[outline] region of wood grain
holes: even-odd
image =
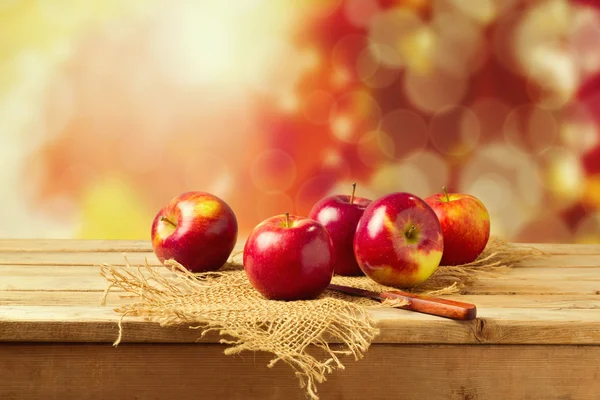
[[[557,245],[544,244],[535,246],[553,254],[538,260],[526,260],[522,265],[497,276],[483,278],[467,291],[466,296],[452,296],[447,298],[474,303],[478,308],[478,320],[468,322],[449,321],[439,318],[397,309],[381,308],[373,309],[372,314],[381,331],[375,342],[424,344],[435,343],[469,344],[482,343],[505,344],[600,344],[600,319],[597,312],[600,307],[600,245]],[[119,297],[123,292],[111,293],[108,307],[100,307],[99,302],[106,285],[97,265],[105,262],[123,265],[125,253],[133,265],[140,264],[146,259],[165,274],[171,273],[158,264],[147,241],[112,241],[0,240],[0,341],[22,341],[111,342],[115,340],[118,315],[111,308],[132,300]],[[133,318],[125,321],[125,342],[176,342],[189,343],[197,340],[197,332],[184,327],[165,328]],[[217,336],[202,339],[207,342],[216,342]]]
[[[151,265],[161,265],[153,252],[143,251],[130,252],[126,251],[93,251],[89,252],[81,251],[62,252],[56,251],[40,251],[38,252],[0,252],[0,265],[45,266],[93,266],[105,264],[125,265],[127,260],[133,266],[143,265],[147,262]],[[531,259],[526,259],[516,265],[517,269],[530,268],[600,268],[600,254],[581,254],[565,255],[561,254]],[[233,260],[241,262],[242,256],[234,253]]]
[[[470,295],[485,294],[593,294],[600,293],[600,268],[571,268],[567,269],[553,268],[516,268],[496,276],[483,277],[474,285],[465,290]],[[100,275],[100,268],[96,266],[45,266],[33,265],[25,267],[20,265],[0,265],[0,291],[74,291],[103,291],[106,287],[106,282]],[[159,270],[166,274],[171,272],[161,266],[155,266]],[[136,271],[136,267],[131,267],[130,271]]]
[[[374,340],[379,343],[443,343],[466,344],[484,343],[503,344],[600,344],[600,320],[597,309],[588,309],[492,308],[480,308],[479,319],[472,321],[455,321],[399,309],[385,308],[375,308],[370,311],[381,332]],[[54,341],[77,342],[112,342],[116,339],[118,316],[110,307],[66,306],[2,306],[0,310],[0,341],[32,341],[43,342]],[[124,342],[195,342],[198,337],[197,331],[189,332],[188,327],[161,328],[157,325],[145,322],[141,318],[129,317],[124,322]],[[205,341],[214,342],[218,339],[214,336]]]
[[[0,398],[4,400],[63,399],[214,399],[306,399],[289,367],[279,363],[269,370],[266,366],[272,356],[262,353],[243,353],[238,356],[225,356],[220,345],[122,345],[116,348],[109,345],[79,344],[0,344],[0,368],[3,372],[0,382]],[[493,400],[518,399],[541,400],[596,400],[600,391],[600,346],[489,346],[373,345],[362,360],[355,362],[350,357],[343,358],[346,369],[328,375],[328,380],[317,388],[322,399],[383,399],[390,398],[440,400]]]
[[[600,295],[502,295],[457,295],[443,296],[446,298],[469,302],[485,308],[539,308],[562,309],[600,309]],[[52,305],[69,306],[96,306],[101,296],[100,292],[92,291],[5,291],[0,293],[0,305],[23,306],[48,306]],[[121,292],[111,292],[108,296],[108,305],[112,307],[132,302],[132,298],[122,298],[128,294]]]
[[[63,239],[0,239],[0,252],[125,252],[134,252],[138,251],[147,252],[152,252],[152,246],[150,240],[93,240]],[[600,244],[577,244],[555,243],[513,243],[512,245],[519,247],[534,247],[548,254],[555,255],[587,255],[589,254],[600,255]],[[237,244],[236,249],[240,251],[243,247],[244,238],[240,237]]]

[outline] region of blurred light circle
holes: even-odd
[[[497,17],[499,5],[495,0],[479,0],[475,1],[467,0],[447,0],[456,10],[480,24],[486,25],[493,21]]]
[[[507,178],[502,175],[494,173],[485,173],[478,177],[465,188],[463,190],[467,193],[471,194],[480,199],[484,204],[488,211],[495,213],[509,206],[513,201],[513,192],[514,190]]]
[[[378,130],[365,133],[360,139],[357,144],[357,148],[358,156],[362,163],[370,167],[376,167],[392,158],[394,154],[394,144],[391,138],[386,133]]]
[[[428,151],[422,151],[424,152],[416,153],[400,162],[385,165],[378,169],[371,178],[369,186],[379,195],[400,191],[406,191],[424,198],[433,194],[441,191],[442,187],[448,184],[450,172],[448,165],[444,159],[438,154]]]
[[[387,87],[394,83],[397,79],[399,75],[399,70],[388,68],[380,63],[377,53],[382,50],[376,45],[375,45],[362,51],[357,60],[356,71],[358,76],[364,84],[371,88],[375,88],[379,89]]]
[[[433,144],[441,153],[453,156],[460,156],[468,153],[475,149],[478,143],[480,135],[480,124],[476,114],[468,108],[463,106],[451,106],[441,110],[433,116],[430,122],[430,130],[431,140]]]
[[[480,1],[462,0],[432,0],[433,15],[451,12],[463,14],[479,24],[483,25],[487,25],[501,17],[505,14],[513,9],[515,5],[519,5],[520,0],[484,0]]]
[[[373,15],[382,10],[377,0],[346,0],[344,6],[344,13],[348,21],[355,26],[360,27],[367,27]]]
[[[457,191],[471,194],[481,199],[490,212],[492,218],[495,232],[501,232],[506,235],[512,235],[521,224],[528,219],[532,208],[538,207],[542,199],[543,190],[536,171],[536,165],[529,155],[500,142],[493,142],[479,147],[462,167],[458,182]]]
[[[393,67],[398,68],[404,66],[404,60],[398,49],[398,45],[407,37],[408,37],[424,25],[419,16],[408,8],[397,7],[375,14],[371,19],[369,27],[369,41],[370,45],[376,45],[380,46],[380,50],[377,55],[381,63],[389,67]]]
[[[575,59],[583,78],[585,78],[595,73],[600,71],[600,11],[590,7],[576,7],[574,10],[573,24],[571,33],[569,37],[569,48]]]
[[[340,141],[354,143],[366,132],[378,129],[380,124],[381,116],[381,110],[376,100],[365,91],[357,90],[344,94],[338,98],[332,111],[330,121],[330,128],[333,135]]]
[[[585,104],[574,102],[561,109],[558,119],[560,121],[559,134],[561,142],[572,151],[579,155],[583,155],[600,144],[600,129],[592,113]]]
[[[357,71],[356,71],[358,59],[362,52],[368,48],[368,40],[365,35],[357,34],[352,34],[344,37],[337,42],[331,51],[332,77],[331,77],[333,85],[339,88],[347,85],[357,77]]]
[[[347,161],[342,155],[338,148],[329,148],[324,150],[321,160],[322,161],[322,165],[326,170],[335,172],[336,176],[343,178],[349,177],[351,174],[351,170],[350,166]]]
[[[435,54],[437,68],[457,77],[467,77],[481,68],[484,64],[487,58],[487,51],[482,34],[481,28],[462,14],[456,12],[436,15],[432,23],[433,28],[437,33],[438,41]]]
[[[492,97],[484,97],[476,100],[470,107],[471,111],[475,114],[480,125],[480,130],[482,134],[480,138],[480,143],[492,141],[499,137],[503,137],[504,124],[507,117],[511,110],[508,104],[499,99]]]
[[[304,101],[303,108],[304,114],[309,121],[318,124],[325,124],[329,122],[331,115],[331,111],[335,101],[334,97],[328,92],[321,90],[316,90],[309,94]]]
[[[297,172],[296,168],[296,164],[292,157],[287,153],[278,149],[272,149],[264,151],[255,158],[251,165],[250,170],[251,179],[256,187],[265,193],[277,193],[286,191],[295,181]]]
[[[573,25],[573,6],[566,1],[552,0],[536,3],[525,9],[518,28],[514,33],[514,48],[521,72],[530,80],[534,81],[541,90],[539,101],[544,108],[558,108],[575,95],[579,82],[579,74],[578,67],[573,56],[564,44],[567,40]],[[530,87],[530,96],[533,91]]]
[[[524,66],[525,72],[528,77],[526,89],[530,99],[538,105],[538,107],[548,109],[558,109],[570,101],[575,95],[580,80],[578,68],[572,55],[560,48],[552,46],[540,46],[532,51]]]
[[[513,109],[506,119],[503,130],[506,142],[518,150],[530,152],[536,154],[541,152],[553,145],[557,139],[558,135],[558,127],[556,119],[551,112],[544,110],[533,105],[524,105]]]
[[[430,73],[424,74],[415,73],[411,70],[407,71],[404,76],[404,90],[410,102],[423,111],[430,113],[434,113],[444,107],[460,103],[465,95],[467,90],[467,81],[462,78],[454,77],[440,70],[436,70]]]
[[[274,193],[270,194],[265,194],[258,199],[256,208],[257,220],[262,221],[273,216],[283,214],[288,211],[291,214],[295,213],[293,200],[290,196],[284,193]]]
[[[389,153],[397,159],[403,158],[410,154],[421,151],[426,147],[429,137],[429,131],[426,123],[423,117],[413,111],[406,109],[397,109],[385,115],[382,120],[381,129],[393,142],[394,150]]]
[[[585,174],[579,157],[574,153],[563,147],[551,147],[539,155],[537,159],[539,167],[540,178],[543,184],[546,188],[553,196],[557,202],[559,207],[563,207],[571,204],[577,201],[582,197],[585,187]]]

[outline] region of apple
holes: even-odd
[[[459,265],[474,261],[484,250],[488,242],[490,234],[490,218],[487,209],[479,199],[469,194],[457,193],[448,193],[444,186],[442,193],[429,196],[425,200],[435,212],[440,222],[444,239],[444,250],[441,262],[442,265]]]
[[[152,223],[151,234],[153,250],[161,263],[169,259],[173,259],[192,272],[204,272],[217,270],[226,263],[237,241],[238,227],[236,216],[227,203],[213,194],[197,191],[189,191],[176,196],[157,213]]]
[[[333,244],[327,230],[319,223],[311,219],[303,217],[286,214],[274,216],[263,221],[254,228],[248,237],[244,248],[243,259],[244,269],[249,280],[253,287],[266,298],[272,300],[307,300],[316,298],[324,291],[331,281],[333,274],[334,259]]]
[[[358,224],[354,238],[354,252],[359,266],[368,277],[381,284],[398,288],[406,288],[415,286],[425,281],[437,270],[442,257],[444,244],[441,226],[436,214],[424,200],[412,194],[403,191],[389,194],[371,202],[366,208]]]
[[[338,275],[349,276],[355,276],[363,274],[354,256],[353,243],[354,236],[358,222],[362,216],[367,205],[372,201],[364,198],[355,197],[355,192],[356,184],[352,184],[353,188],[351,195],[334,195],[325,197],[315,204],[308,215],[308,217],[315,220],[325,227],[330,235],[333,243],[334,253],[334,273]]]

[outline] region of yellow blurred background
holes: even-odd
[[[480,197],[491,213],[493,234],[510,240],[533,242],[600,242],[600,10],[594,1],[536,0],[238,0],[234,1],[0,0],[0,182],[4,191],[0,203],[0,236],[12,238],[149,238],[152,219],[160,207],[182,191],[197,190],[212,192],[227,201],[237,214],[242,238],[263,218],[287,211],[305,216],[318,198],[331,193],[348,193],[352,182],[358,182],[357,196],[373,198],[394,191],[408,191],[425,198],[444,187]]]

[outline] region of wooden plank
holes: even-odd
[[[89,240],[67,239],[0,239],[0,252],[97,252],[125,252],[153,252],[150,240]]]
[[[0,239],[0,252],[125,252],[134,252],[138,251],[145,252],[152,252],[152,248],[150,240],[115,240],[71,239]],[[523,247],[532,247],[540,249],[548,254],[561,255],[600,255],[600,244],[580,244],[558,243],[512,243],[512,245]],[[242,249],[244,240],[240,237],[237,248]]]
[[[122,252],[36,252],[34,253],[0,253],[0,265],[40,266],[95,266],[104,264],[121,265],[126,265],[127,261],[133,266],[143,265],[147,262],[150,265],[162,265],[153,252],[134,252],[132,253]]]
[[[580,244],[558,243],[514,243],[515,246],[526,247],[533,247],[541,250],[548,254],[557,255],[600,255],[600,244]]]
[[[540,308],[563,309],[600,309],[600,295],[503,295],[459,295],[443,296],[446,298],[473,303],[480,307],[507,308]],[[9,306],[46,306],[50,305],[71,306],[97,306],[101,293],[92,291],[88,292],[76,291],[67,292],[55,291],[1,291],[0,296],[0,305]],[[132,302],[125,292],[110,292],[108,298],[108,304],[114,307]]]
[[[61,266],[72,266],[109,264],[118,265],[125,265],[127,259],[131,265],[143,265],[146,261],[152,265],[159,265],[160,263],[153,252],[141,251],[132,252],[102,251],[85,252],[81,251],[73,252],[8,252],[0,253],[0,265],[27,265],[40,266],[44,265]],[[600,268],[600,255],[554,255],[524,260],[515,266],[520,268]],[[242,256],[237,249],[232,254],[232,258],[236,261],[241,262]]]
[[[481,343],[500,344],[600,344],[600,320],[598,310],[592,309],[566,310],[562,309],[518,308],[491,308],[479,307],[479,320],[462,322],[391,308],[371,308],[372,316],[381,329],[381,334],[374,340],[379,343],[442,343],[465,344]],[[0,341],[46,342],[50,341],[73,342],[113,342],[116,338],[116,326],[119,316],[112,311],[112,307],[62,306],[2,306],[0,310]],[[142,318],[126,318],[124,322],[124,342],[160,342],[164,341],[193,342],[198,338],[198,331],[189,332],[185,327],[161,328],[154,324],[143,322]]]
[[[272,368],[265,367],[273,357],[266,353],[245,353],[235,356],[225,356],[221,345],[123,345],[116,348],[106,345],[82,344],[21,344],[17,345],[0,345],[0,369],[4,372],[0,384],[0,399],[105,399],[109,398],[176,399],[221,398],[235,400],[306,399],[290,367],[280,362]],[[599,371],[600,346],[481,346],[373,345],[362,360],[356,361],[350,357],[341,357],[346,369],[334,371],[317,389],[321,399],[374,399],[397,398],[437,400],[493,400],[518,399],[541,400],[596,400],[600,391]]]
[[[600,293],[600,269],[584,268],[571,268],[567,269],[541,268],[530,269],[518,268],[490,277],[483,277],[471,287],[466,290],[467,294],[475,295],[480,294],[595,294]],[[107,285],[106,281],[100,275],[100,268],[96,266],[69,266],[65,267],[43,266],[28,266],[2,265],[0,269],[0,291],[88,291],[92,290],[103,291]],[[154,267],[166,274],[172,273],[164,267],[160,266]],[[131,267],[130,271],[135,271],[137,267]]]

